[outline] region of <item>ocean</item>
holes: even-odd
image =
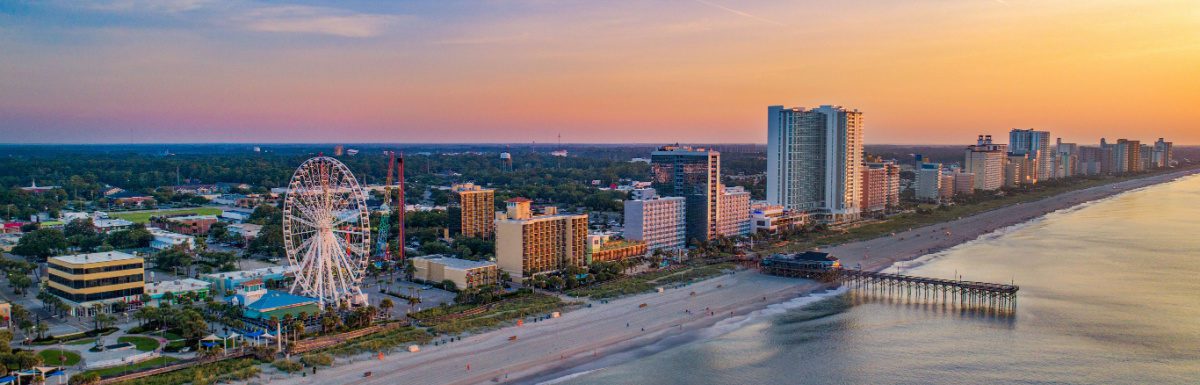
[[[893,300],[865,298],[843,289],[801,297],[738,319],[727,320],[709,329],[610,357],[546,383],[578,385],[635,384],[655,385],[714,384],[1200,384],[1200,176],[1193,176],[1077,206],[989,234],[968,243],[891,268],[908,274],[949,278],[959,273],[966,280],[1013,283],[1021,286],[1016,313],[1008,316]]]

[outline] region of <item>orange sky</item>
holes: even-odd
[[[766,106],[837,104],[864,110],[867,143],[968,143],[979,133],[1002,135],[1013,127],[1045,129],[1071,142],[1094,143],[1101,136],[1150,140],[1162,136],[1179,143],[1200,143],[1200,1],[857,1],[850,4],[701,0],[618,3],[518,1],[378,6],[341,3],[297,6],[181,0],[146,3],[128,0],[81,5],[72,2],[0,7],[0,113],[0,142],[251,142],[268,141],[505,142],[552,141],[559,132],[567,142],[765,142]]]

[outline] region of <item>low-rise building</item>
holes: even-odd
[[[152,217],[152,222],[159,227],[177,233],[189,235],[206,235],[211,225],[217,222],[217,217],[214,215],[185,215],[181,216],[161,217]]]
[[[646,242],[633,240],[618,239],[614,239],[611,234],[589,234],[588,239],[588,246],[587,264],[598,262],[610,262],[645,256],[648,251]]]
[[[474,261],[437,255],[414,257],[410,259],[415,267],[414,278],[429,282],[441,282],[447,280],[454,282],[457,288],[468,288],[496,284],[498,280],[498,269],[494,262]]]
[[[99,305],[99,312],[106,313],[114,311],[112,305],[118,302],[133,303],[140,301],[140,297],[144,292],[144,259],[124,252],[113,251],[52,257],[47,260],[48,274],[47,291],[60,298],[72,308],[71,313],[76,316],[91,316],[96,312],[92,305]]]
[[[223,293],[227,291],[236,291],[242,287],[247,282],[258,280],[265,284],[272,282],[281,282],[292,278],[296,269],[292,264],[285,266],[275,266],[251,270],[215,273],[202,275],[201,279],[213,284],[213,289],[219,293]]]
[[[246,286],[239,289],[235,295],[229,299],[232,304],[242,307],[243,316],[250,319],[265,320],[275,319],[280,320],[288,315],[297,316],[301,314],[313,315],[320,314],[321,308],[318,300],[314,298],[296,295],[284,292],[265,289],[261,280],[246,281]]]
[[[782,230],[787,230],[801,228],[808,223],[808,216],[804,211],[788,210],[781,205],[771,205],[764,202],[753,205],[751,216],[752,231],[757,232],[776,233]]]
[[[150,247],[156,250],[162,250],[172,248],[177,246],[181,246],[189,250],[193,249],[196,244],[194,237],[192,236],[175,233],[157,228],[151,227],[147,228],[154,237],[150,243]]]
[[[99,233],[107,233],[113,231],[132,229],[135,225],[133,222],[123,219],[93,218],[93,228]]]
[[[179,298],[183,296],[190,296],[193,300],[202,301],[209,298],[211,283],[202,280],[191,278],[184,279],[158,282],[145,283],[145,294],[149,296],[151,300],[157,300],[160,306],[165,297],[170,298]]]
[[[247,221],[251,216],[253,212],[252,210],[244,209],[232,209],[228,210],[224,210],[220,215],[219,218],[224,221],[234,223],[241,223]]]
[[[231,224],[226,227],[228,232],[242,237],[247,243],[258,237],[263,227],[262,225],[243,223],[236,224]]]

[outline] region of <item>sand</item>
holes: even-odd
[[[373,358],[320,370],[318,374],[272,381],[285,384],[444,384],[525,383],[588,364],[607,355],[653,344],[664,339],[697,332],[720,322],[736,321],[771,304],[785,301],[823,287],[812,281],[766,276],[753,271],[740,271],[681,288],[624,298],[563,314],[560,318],[482,333],[440,346],[423,346],[420,353],[396,352],[380,360]],[[1059,210],[1126,191],[1172,180],[1197,171],[1182,171],[1069,192],[1041,200],[1005,207],[949,222],[915,229],[875,239],[845,244],[826,249],[842,259],[844,266],[878,270],[975,239],[982,235]],[[372,372],[372,377],[362,377],[367,370]]]

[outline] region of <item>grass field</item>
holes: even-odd
[[[628,295],[644,293],[653,291],[658,287],[686,283],[696,280],[704,280],[722,274],[723,270],[735,268],[733,263],[720,263],[714,265],[687,267],[681,269],[649,272],[637,275],[625,277],[586,287],[579,288],[567,291],[566,294],[577,297],[587,297],[593,299],[608,299]]]
[[[118,338],[118,342],[127,342],[133,344],[138,351],[152,351],[158,348],[159,344],[157,340],[149,337],[139,336],[124,336]]]
[[[53,349],[47,349],[41,351],[37,354],[43,361],[45,365],[54,366],[72,366],[78,364],[81,358],[79,353],[73,351]]]
[[[219,215],[223,212],[220,208],[205,207],[193,208],[172,210],[152,211],[111,212],[108,214],[110,218],[116,218],[128,220],[135,223],[147,223],[152,216],[177,215]]]

